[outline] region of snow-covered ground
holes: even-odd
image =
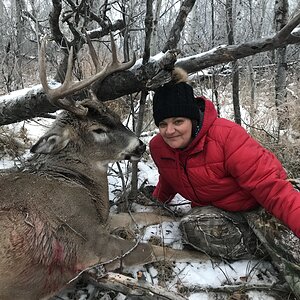
[[[276,298],[268,295],[268,289],[272,290],[272,286],[278,282],[277,272],[273,267],[270,262],[259,260],[242,260],[231,263],[225,262],[217,264],[213,261],[208,260],[204,261],[196,261],[192,263],[185,263],[181,262],[173,263],[173,269],[172,274],[167,282],[164,282],[168,290],[175,292],[186,288],[190,291],[193,291],[187,299],[196,300],[228,299],[228,295],[217,295],[217,291],[228,288],[236,291],[250,289],[246,294],[249,300],[271,300]],[[182,244],[180,231],[178,222],[164,222],[160,224],[149,226],[145,229],[142,237],[142,241],[148,241],[154,236],[159,238],[166,245],[175,249],[183,249],[184,245]],[[139,162],[139,179],[142,184],[146,179],[149,185],[156,185],[158,178],[157,170],[152,160],[148,160]],[[155,267],[147,266],[147,268],[143,267],[131,268],[124,270],[136,277],[137,271],[143,271],[147,281],[154,284],[158,284],[160,276],[159,271]],[[187,203],[188,201],[177,194],[170,204]],[[137,204],[132,206],[135,211],[139,211],[152,210]],[[180,207],[181,213],[190,209],[189,203]],[[116,176],[109,176],[109,182],[114,182],[114,190],[117,185],[116,183]],[[110,192],[110,199],[114,198],[114,194]]]
[[[227,262],[217,263],[212,260],[198,261],[190,263],[176,262],[172,262],[168,276],[164,277],[164,286],[169,290],[175,292],[186,290],[190,291],[187,295],[188,299],[192,300],[199,299],[203,300],[218,299],[228,299],[228,294],[223,295],[219,294],[221,290],[228,288],[232,291],[244,291],[248,298],[242,299],[259,300],[261,299],[268,300],[276,299],[269,295],[269,290],[272,290],[272,286],[278,282],[277,273],[269,262],[265,261],[251,260],[243,260],[230,263]],[[164,223],[150,226],[143,231],[142,241],[147,241],[154,236],[158,237],[167,245],[176,249],[182,249],[181,234],[178,226],[178,222],[162,222]],[[157,170],[149,155],[146,160],[144,157],[139,163],[139,183],[147,182],[150,185],[156,185],[158,178]],[[147,281],[153,284],[161,284],[162,270],[151,265],[126,269],[126,273],[131,273],[133,277],[137,277],[137,271],[142,271]],[[114,202],[118,199],[122,186],[121,178],[118,174],[119,170],[115,164],[110,166],[109,179],[109,183],[110,201]],[[38,119],[30,122],[26,122],[22,124],[28,131],[28,135],[33,143],[51,124],[51,120]],[[0,168],[6,168],[11,166],[15,163],[8,159],[1,159],[0,164]],[[140,211],[151,210],[151,208],[136,204],[132,206],[135,211]],[[130,177],[127,173],[128,162],[120,162],[119,166],[125,175]],[[188,203],[189,202],[178,195],[174,198],[173,203],[183,202]],[[75,299],[96,299],[88,296],[89,292],[82,292],[81,296]],[[143,139],[147,144],[151,137],[152,131],[151,134],[143,133]],[[181,210],[188,211],[190,208],[189,204],[180,207]],[[66,292],[55,299],[68,299]],[[93,290],[94,286],[89,286],[85,291]],[[124,299],[120,293],[117,299]],[[129,178],[124,182],[130,182]],[[27,151],[25,157],[29,156]]]

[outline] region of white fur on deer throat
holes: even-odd
[[[97,170],[101,172],[105,172],[106,174],[108,166],[108,165],[111,161],[110,160],[108,161],[95,162],[94,166],[95,170]]]

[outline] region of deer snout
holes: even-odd
[[[143,153],[144,153],[146,149],[146,145],[140,140],[138,140],[138,144],[131,152],[126,154],[125,157],[126,161],[127,160],[135,161],[140,159]]]
[[[144,153],[146,149],[146,145],[140,140],[139,141],[139,146],[137,148],[137,153],[141,154],[140,155],[140,156]]]

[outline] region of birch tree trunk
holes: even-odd
[[[24,9],[25,4],[24,4],[23,0],[16,0],[16,4],[15,2],[16,8],[16,43],[17,41],[16,50],[16,62],[15,66],[16,70],[16,89],[24,88],[23,84],[22,75],[22,53],[24,38],[24,26],[25,26],[22,14],[22,12]]]
[[[157,53],[158,49],[158,29],[157,27],[159,22],[159,18],[161,11],[161,0],[156,0],[155,3],[154,15],[152,27],[152,35],[150,47],[150,52],[151,56],[155,55]]]

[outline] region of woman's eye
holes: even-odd
[[[99,128],[92,131],[96,132],[94,133],[101,134],[106,132],[102,129]]]
[[[173,123],[175,123],[175,125],[179,125],[183,123],[183,120],[177,120]]]

